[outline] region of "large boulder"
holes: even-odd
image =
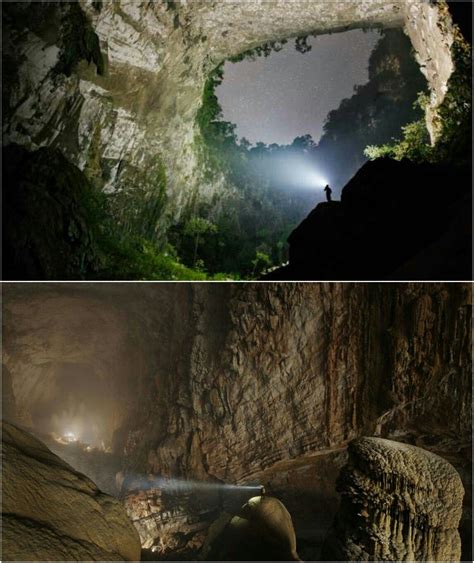
[[[3,535],[2,540],[3,560],[139,560],[141,549],[138,534],[119,501],[99,490],[92,481],[72,468],[48,449],[42,442],[23,430],[9,423],[2,422],[3,507],[2,512]]]
[[[417,447],[380,438],[363,438],[349,445],[349,461],[338,479],[338,489],[342,496],[340,509],[323,551],[324,559],[370,561],[459,561],[461,553],[461,542],[458,530],[461,517],[464,489],[458,473],[447,461],[432,453]]]
[[[233,516],[224,514],[210,527],[208,539],[202,554],[205,559],[212,560],[254,560],[299,561],[299,557],[296,550],[296,538],[291,516],[281,501],[272,497],[260,496],[250,498],[237,514]]]

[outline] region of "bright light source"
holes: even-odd
[[[327,185],[329,185],[329,181],[325,178],[315,173],[312,177],[313,185],[316,187],[324,188]]]
[[[65,440],[68,442],[76,442],[78,439],[74,433],[70,432],[65,432],[64,435]]]
[[[315,191],[321,190],[330,183],[327,178],[325,170],[321,170],[318,164],[307,157],[295,154],[282,156],[276,155],[263,160],[260,164],[262,172],[270,177],[277,185],[281,185],[287,188],[314,190]]]

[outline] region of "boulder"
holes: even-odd
[[[119,501],[101,492],[91,480],[75,470],[54,454],[39,440],[18,427],[2,421],[2,437],[3,495],[2,520],[3,530],[2,544],[3,560],[95,560],[139,560],[141,549],[138,534]]]
[[[211,526],[207,543],[203,549],[203,558],[210,560],[259,560],[298,561],[299,557],[296,550],[296,538],[291,516],[281,501],[272,497],[260,496],[250,498],[237,514],[233,516],[225,513]]]
[[[329,560],[388,561],[459,561],[461,554],[461,543],[458,529],[461,517],[464,489],[458,473],[447,461],[432,453],[417,447],[380,438],[363,438],[350,444],[348,465],[341,472],[338,482],[338,489],[342,496],[341,505],[323,551],[324,558]]]

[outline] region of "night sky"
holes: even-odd
[[[342,99],[352,95],[354,85],[365,84],[368,79],[368,64],[369,56],[380,36],[377,31],[352,30],[347,32],[321,36],[307,40],[314,48],[304,55],[296,51],[293,40],[289,41],[280,52],[274,52],[268,57],[258,57],[255,61],[245,60],[236,64],[226,62],[224,80],[216,91],[224,113],[224,119],[236,123],[238,138],[245,137],[253,143],[260,141],[267,143],[290,144],[295,137],[310,133],[317,143],[322,133],[322,127],[328,112],[338,107]]]

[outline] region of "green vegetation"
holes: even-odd
[[[200,245],[200,237],[211,230],[204,220],[198,221],[188,227],[188,234],[194,237],[195,251],[195,259],[190,266],[183,263],[173,246],[164,239],[160,228],[166,197],[166,177],[164,167],[160,162],[157,168],[155,183],[151,184],[152,188],[137,187],[133,182],[115,194],[100,194],[100,200],[96,200],[95,224],[100,226],[98,242],[98,254],[100,258],[100,266],[92,276],[97,279],[176,280],[219,280],[230,279],[228,275],[220,273],[210,274],[204,269],[204,265],[197,257],[197,250]]]
[[[388,157],[398,160],[405,158],[417,162],[448,163],[461,165],[469,163],[471,158],[472,116],[472,86],[471,82],[472,70],[471,47],[459,34],[453,45],[452,50],[455,66],[455,70],[448,83],[448,91],[438,111],[434,124],[438,137],[437,142],[431,146],[429,135],[424,117],[402,128],[402,134],[401,138],[390,143],[379,146],[369,145],[365,151],[365,155],[372,160],[383,157]],[[416,104],[424,110],[429,102],[429,98],[421,93]]]
[[[296,145],[287,147],[271,146],[259,143],[254,147],[245,139],[238,140],[235,132],[236,126],[223,120],[222,111],[215,91],[223,79],[223,64],[214,70],[205,85],[202,104],[197,116],[199,134],[196,143],[206,181],[212,181],[224,175],[228,185],[225,203],[217,200],[214,204],[195,205],[184,213],[181,221],[170,228],[169,239],[185,263],[191,266],[200,265],[214,274],[221,271],[232,272],[233,277],[256,278],[268,267],[280,264],[286,260],[286,238],[314,205],[314,193],[291,191],[275,184],[269,175],[270,159],[278,151],[289,153],[297,151]],[[267,54],[268,50],[281,48],[279,43],[243,55],[251,57]],[[196,224],[207,227],[200,227],[199,236],[195,232]]]
[[[4,267],[9,279],[41,279],[188,280],[227,279],[225,275],[210,276],[198,266],[190,268],[182,264],[171,245],[157,243],[153,240],[157,218],[161,216],[159,193],[155,201],[148,193],[148,201],[130,195],[130,201],[121,200],[118,216],[112,206],[118,202],[113,197],[98,190],[77,167],[72,164],[57,150],[44,147],[32,153],[16,145],[10,145],[5,149],[4,186],[4,204],[8,212],[5,216],[4,235]],[[158,168],[158,191],[164,194],[165,180],[162,164]]]

